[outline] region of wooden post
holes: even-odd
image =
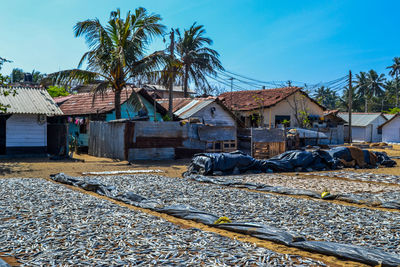
[[[169,92],[169,96],[168,115],[170,118],[170,120],[173,120],[173,94],[174,76],[174,67],[171,68],[173,69],[169,70],[173,73],[169,73],[170,78],[170,82],[169,87],[170,85]],[[174,57],[174,31],[172,28],[170,35],[171,42],[170,45],[170,53],[171,61],[173,61]]]
[[[349,113],[349,127],[348,125],[349,144],[353,143],[352,142],[352,108],[352,92],[353,94],[352,85],[352,74],[350,69],[349,74]]]

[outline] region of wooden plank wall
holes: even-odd
[[[253,143],[253,157],[259,159],[267,159],[280,154],[286,151],[286,142],[284,141],[282,142],[259,142]]]
[[[285,134],[283,129],[275,128],[271,129],[265,128],[251,128],[251,150],[252,148],[251,155],[255,158],[262,159],[266,159],[280,154],[286,151],[286,147]]]

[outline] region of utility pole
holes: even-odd
[[[349,123],[348,130],[349,140],[349,144],[353,143],[352,142],[352,107],[352,95],[353,91],[352,86],[352,74],[350,69],[349,74],[349,95],[348,99],[349,103],[348,102],[349,109],[348,114],[349,112]]]
[[[169,100],[168,111],[168,115],[171,120],[173,120],[173,89],[175,74],[175,67],[171,67],[171,68],[169,71],[168,75],[170,79],[169,90]],[[174,58],[174,29],[171,29],[170,38],[171,41],[170,46],[170,57],[171,63],[173,62]]]
[[[230,98],[231,106],[230,108],[232,112],[233,108],[233,82],[234,78],[232,77],[228,79],[231,81],[231,89]]]

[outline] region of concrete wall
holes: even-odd
[[[218,104],[214,102],[195,113],[192,117],[197,117],[202,119],[203,120],[205,124],[215,125],[228,126],[236,126],[236,122],[234,118],[225,110]],[[214,113],[210,112],[214,107],[215,109]]]
[[[306,107],[307,112],[311,115],[316,115],[323,116],[323,109],[301,93],[297,92],[295,94],[280,102],[274,106],[263,110],[263,119],[262,126],[269,127],[270,117],[271,119],[271,127],[275,127],[275,116],[290,116],[290,127],[298,127],[297,122],[295,119],[295,109],[293,108],[297,102],[299,107]],[[245,117],[250,116],[253,114],[259,114],[258,110],[254,111],[239,112],[240,116],[244,116]]]
[[[396,117],[390,122],[382,127],[382,140],[383,142],[387,142],[400,143],[400,117]]]
[[[39,124],[38,121],[38,115],[28,114],[15,114],[6,120],[6,147],[47,147],[47,123]]]

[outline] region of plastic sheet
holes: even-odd
[[[0,267],[12,267],[10,265],[0,258]]]
[[[292,243],[292,246],[305,250],[313,252],[320,253],[326,255],[330,255],[345,259],[359,262],[375,266],[400,266],[400,257],[394,254],[388,253],[380,249],[362,247],[353,245],[322,241],[304,241],[302,242],[296,242]]]
[[[212,225],[219,217],[215,215],[205,212],[196,209],[190,206],[184,205],[171,205],[171,206],[160,208],[155,209],[155,211],[168,214],[179,218],[191,220],[198,222],[203,223],[207,225]]]
[[[342,167],[346,163],[350,163],[351,166],[364,168],[369,167],[375,167],[379,164],[390,167],[394,166],[396,162],[392,160],[384,152],[374,152],[353,147],[337,147],[326,151],[322,150],[309,151],[297,150],[287,151],[281,154],[266,160],[257,160],[239,151],[228,153],[208,153],[196,154],[192,159],[187,171],[184,175],[194,174],[209,175],[223,175],[235,173],[236,174],[250,171],[255,173],[264,172],[278,172],[309,171],[332,170]]]
[[[322,241],[306,241],[304,237],[299,236],[295,236],[287,232],[274,227],[254,223],[250,222],[213,224],[220,216],[201,211],[186,205],[175,205],[164,207],[156,207],[157,201],[147,199],[132,192],[121,192],[117,195],[110,192],[118,190],[114,187],[104,185],[95,180],[86,181],[82,179],[69,176],[62,174],[52,175],[51,179],[58,182],[79,187],[85,190],[97,192],[102,195],[102,190],[108,190],[108,194],[114,199],[123,201],[127,203],[133,202],[140,206],[149,205],[148,209],[171,215],[175,217],[199,222],[217,228],[245,234],[262,239],[278,243],[308,251],[334,256],[345,259],[373,265],[392,266],[396,266],[400,265],[400,256],[384,252],[383,250],[377,249],[366,248],[358,246]],[[219,181],[205,176],[203,181],[213,182],[217,183]],[[248,187],[254,184],[247,184]]]
[[[305,241],[305,237],[296,237],[292,235],[287,232],[274,227],[252,223],[225,223],[223,224],[215,225],[215,227],[222,229],[250,235],[258,238],[278,243],[283,244],[289,246],[292,242],[297,241]]]

